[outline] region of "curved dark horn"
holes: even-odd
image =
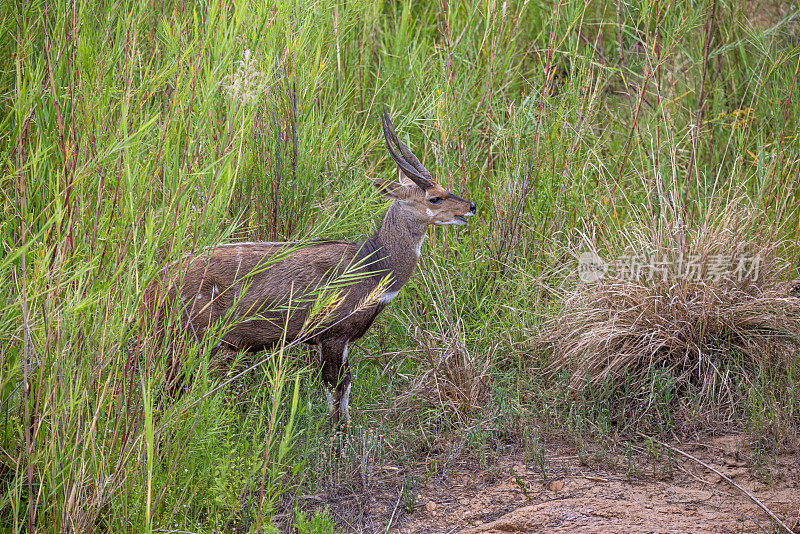
[[[391,131],[390,130],[391,126],[387,124],[385,114],[382,118],[382,123],[388,150],[390,154],[402,171],[411,178],[415,178],[423,179],[424,177],[420,176],[418,171],[407,162],[402,156],[398,155],[395,149]]]
[[[424,167],[421,163],[399,139],[396,134],[393,126],[384,105],[382,120],[382,124],[385,138],[389,152],[392,157],[403,172],[422,189],[428,189],[434,185],[429,172]],[[395,146],[401,152],[402,156],[398,155]]]
[[[384,114],[389,127],[390,134],[394,142],[400,149],[401,153],[407,162],[411,164],[418,172],[422,176],[428,179],[431,178],[430,174],[421,163],[417,157],[410,151],[410,149],[400,141],[396,134],[390,119],[384,107]]]

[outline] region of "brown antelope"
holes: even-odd
[[[188,257],[162,272],[148,287],[145,297],[149,317],[155,317],[156,330],[163,332],[163,318],[175,304],[182,310],[180,323],[200,338],[212,324],[222,323],[217,348],[255,352],[285,342],[296,340],[317,346],[320,352],[323,380],[334,393],[327,393],[331,419],[335,425],[349,420],[348,405],[351,383],[348,361],[348,345],[365,334],[378,314],[396,296],[413,272],[429,225],[463,225],[476,211],[475,204],[450,193],[434,181],[430,173],[398,138],[385,109],[381,122],[389,153],[398,166],[399,181],[370,178],[376,188],[393,201],[376,232],[364,242],[324,241],[301,243],[250,242],[221,245]],[[349,268],[359,276],[352,283],[340,285],[334,305],[329,306],[325,322],[308,326],[316,289],[329,283]],[[177,376],[179,364],[173,357],[168,370],[171,380]]]

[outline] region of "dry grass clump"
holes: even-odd
[[[800,337],[800,300],[786,292],[789,265],[781,256],[784,245],[777,229],[765,228],[763,213],[756,209],[730,200],[726,207],[708,210],[713,215],[687,228],[676,222],[677,217],[617,228],[626,243],[625,253],[606,263],[607,273],[595,282],[580,281],[565,290],[562,313],[545,326],[544,340],[553,348],[551,370],[571,369],[571,385],[576,391],[606,383],[616,387],[625,382],[640,392],[647,388],[654,370],[671,373],[680,389],[699,395],[702,400],[730,401],[734,380],[750,381],[759,368],[766,366],[787,369],[797,363]]]
[[[489,369],[489,360],[478,358],[467,350],[462,338],[457,336],[447,336],[442,334],[417,328],[410,335],[422,350],[416,352],[419,373],[414,377],[406,393],[398,397],[395,402],[395,407],[409,407],[423,405],[444,409],[459,416],[468,415],[474,410],[484,405],[488,398],[487,374]]]
[[[419,348],[411,357],[418,372],[411,382],[406,392],[395,399],[395,408],[416,408],[421,405],[445,410],[460,418],[485,405],[489,397],[488,376],[491,358],[467,350],[465,329],[462,320],[462,314],[455,304],[457,301],[451,279],[435,260],[430,260],[430,265],[424,270],[424,282],[429,292],[436,297],[430,302],[433,308],[428,316],[432,324],[422,325],[419,317],[407,315],[403,318],[410,337]]]

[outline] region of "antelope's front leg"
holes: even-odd
[[[327,392],[329,408],[329,415],[332,423],[337,430],[343,430],[349,422],[349,398],[351,387],[351,376],[347,360],[348,352],[348,341],[336,340],[326,340],[319,343],[322,363],[322,374],[324,382],[333,392]]]

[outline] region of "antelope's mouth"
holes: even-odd
[[[472,210],[468,212],[463,215],[456,215],[456,218],[461,221],[461,224],[465,224],[468,223],[468,218],[473,217],[475,214],[475,210],[474,203],[472,209]]]
[[[464,225],[468,224],[467,216],[468,218],[472,214],[467,214],[463,215],[454,215],[452,219],[445,221],[434,221],[434,224],[439,225]]]

